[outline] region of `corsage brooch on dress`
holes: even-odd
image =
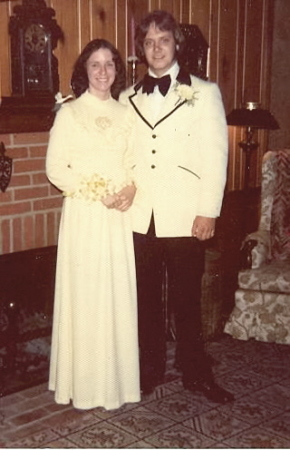
[[[112,126],[112,122],[111,121],[108,117],[104,116],[100,116],[95,119],[95,123],[97,126],[99,128],[104,130]]]

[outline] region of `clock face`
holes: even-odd
[[[43,26],[39,24],[32,24],[25,30],[24,35],[24,41],[25,49],[30,52],[34,52],[41,53],[44,51],[47,44],[48,37],[46,32]]]
[[[23,0],[22,5],[15,9],[15,15],[10,17],[9,26],[9,31],[11,38],[11,43],[10,47],[11,55],[11,76],[12,94],[25,97],[41,94],[50,96],[59,91],[58,61],[53,53],[57,40],[64,35],[52,17],[54,14],[54,9],[44,7],[44,0]]]

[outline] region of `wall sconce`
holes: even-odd
[[[239,145],[245,154],[246,159],[245,164],[245,168],[244,185],[245,189],[249,189],[249,177],[250,171],[251,153],[260,145],[252,138],[256,129],[265,129],[272,130],[279,129],[279,125],[275,118],[268,110],[262,109],[258,103],[249,102],[238,109],[233,109],[227,117],[227,124],[231,126],[245,127],[245,140],[239,142]]]
[[[127,61],[129,65],[129,82],[131,85],[136,83],[137,79],[137,66],[139,62],[137,55],[136,57],[135,40],[136,25],[135,23],[134,14],[131,18],[130,34],[131,40],[131,54],[132,55],[128,56]],[[135,10],[135,5],[133,1],[133,14]]]
[[[9,184],[11,179],[12,171],[12,159],[4,154],[6,150],[3,142],[1,142],[0,145],[0,188],[2,192],[6,192],[5,191]]]
[[[129,65],[129,81],[130,85],[132,85],[136,83],[137,79],[137,66],[139,62],[138,58],[134,55],[132,55],[128,57],[127,61]]]

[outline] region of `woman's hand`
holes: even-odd
[[[104,205],[109,209],[113,209],[116,208],[117,210],[121,203],[121,200],[118,194],[111,194],[113,195],[108,195],[101,200]]]
[[[123,212],[128,210],[132,204],[135,196],[136,190],[135,184],[131,184],[126,186],[117,193],[118,198],[120,199],[120,202],[115,206],[118,210]]]

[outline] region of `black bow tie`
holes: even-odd
[[[159,88],[160,93],[164,96],[166,95],[170,86],[171,82],[171,80],[170,75],[166,75],[160,78],[156,78],[146,74],[143,81],[143,87],[142,92],[148,94],[153,93],[155,86],[158,86]]]

